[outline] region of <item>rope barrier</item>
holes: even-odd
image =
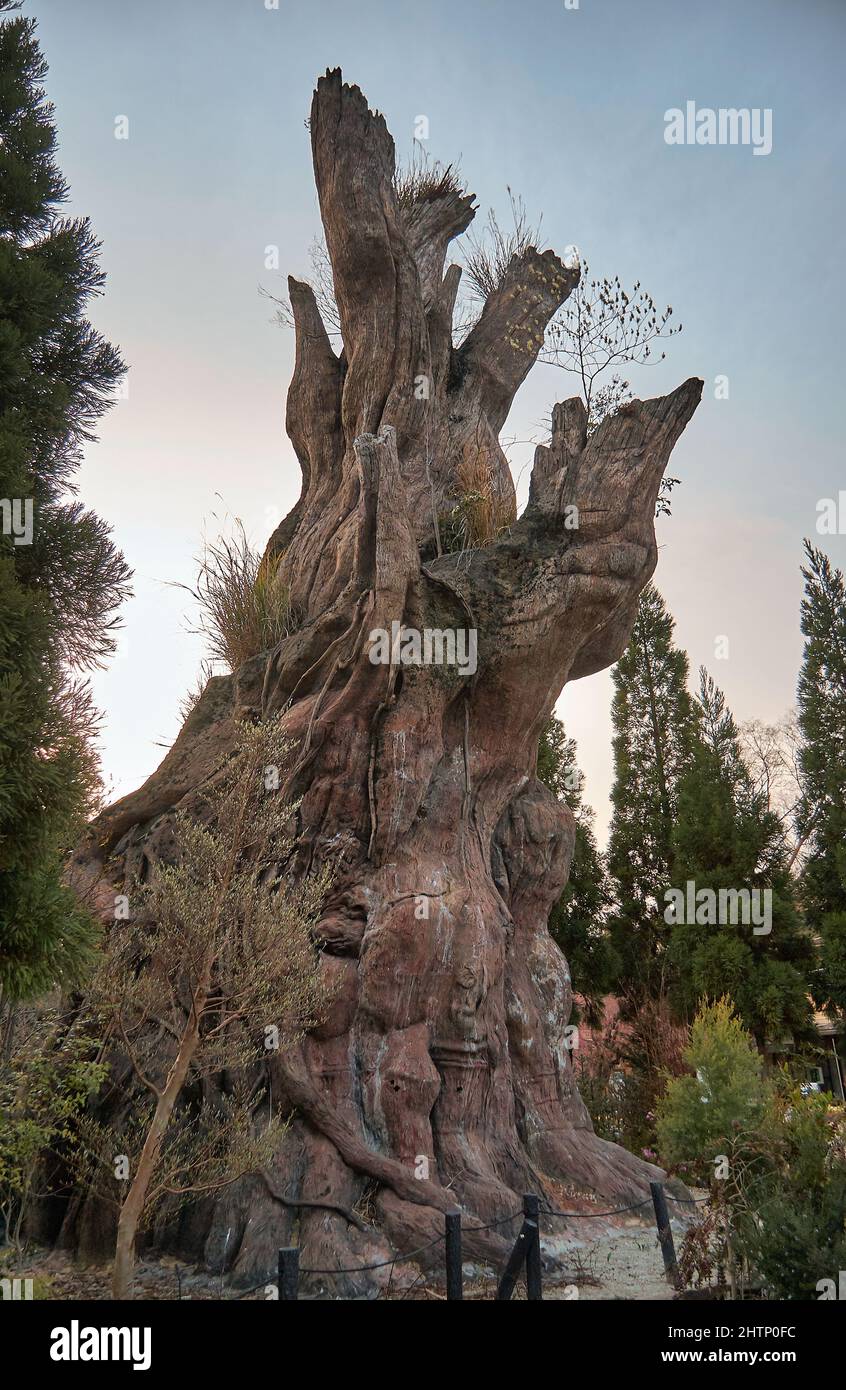
[[[407,1253],[382,1261],[356,1267],[326,1268],[300,1268],[299,1274],[314,1276],[352,1275],[387,1267],[406,1262],[433,1248],[446,1238],[441,1233],[432,1241]],[[540,1212],[541,1217],[559,1218],[575,1220],[605,1218],[638,1210],[652,1202],[651,1196],[637,1203],[603,1212],[565,1212],[552,1209]],[[467,1234],[490,1230],[508,1224],[523,1214],[523,1209],[519,1208],[511,1214],[486,1224],[462,1227]],[[666,1194],[668,1200],[681,1204],[693,1205],[710,1201],[711,1194],[697,1198],[681,1198]],[[240,1299],[274,1283],[271,1278],[236,1295]]]
[[[368,1271],[407,1261],[433,1247],[445,1238],[442,1233],[434,1240],[425,1245],[403,1255],[397,1255],[391,1259],[368,1265],[353,1268],[325,1269],[316,1269],[300,1268],[300,1273],[314,1275],[351,1274]],[[509,1223],[523,1214],[522,1207],[507,1216],[483,1225],[464,1226],[463,1230],[467,1235],[495,1228]]]
[[[311,1269],[300,1267],[300,1274],[319,1275],[354,1274],[385,1267],[404,1262],[432,1248],[444,1240],[444,1235],[442,1234],[429,1243],[403,1255],[397,1255],[391,1259],[367,1265],[350,1268],[322,1269]]]
[[[524,1214],[522,1207],[511,1214],[507,1216],[487,1224],[463,1227],[463,1230],[472,1233],[492,1229],[509,1223]]]
[[[542,1216],[559,1217],[571,1219],[586,1219],[612,1216],[636,1210],[652,1202],[651,1196],[638,1203],[605,1212],[561,1212],[552,1210],[540,1212]],[[698,1198],[681,1198],[665,1193],[667,1200],[682,1204],[694,1204],[711,1201],[711,1194]]]
[[[562,1212],[553,1210],[541,1211],[541,1216],[560,1217],[570,1219],[588,1219],[612,1216],[639,1209],[647,1204],[651,1204],[652,1198],[650,1197],[638,1203],[604,1212]]]

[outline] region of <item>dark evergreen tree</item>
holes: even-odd
[[[538,753],[538,778],[573,811],[576,823],[574,855],[568,882],[561,897],[550,914],[549,931],[568,960],[573,987],[582,1002],[582,1012],[589,1023],[596,1024],[602,1019],[603,997],[614,988],[620,964],[609,940],[606,919],[611,897],[606,868],[593,831],[593,810],[583,799],[583,776],[578,766],[576,740],[567,737],[563,723],[553,715],[541,736]]]
[[[94,928],[61,883],[61,856],[97,792],[96,715],[81,673],[100,663],[113,649],[114,611],[128,591],[129,570],[110,540],[108,526],[73,497],[73,484],[83,448],[125,369],[118,352],[97,333],[85,316],[86,302],[103,287],[96,241],[87,220],[59,215],[68,190],[55,161],[56,137],[51,106],[42,87],[47,68],[35,36],[35,21],[16,15],[13,0],[0,0],[0,147],[0,551],[0,986],[7,998],[21,997],[78,976],[90,954]]]
[[[801,878],[802,897],[808,923],[820,940],[820,968],[814,980],[814,994],[819,1006],[846,1013],[846,590],[843,572],[833,566],[826,555],[806,541],[805,593],[801,609],[801,628],[806,640],[798,688],[799,723],[802,735],[800,762],[803,796],[799,812],[799,833],[808,835],[808,851]]]
[[[670,931],[665,977],[672,1000],[683,1017],[692,1018],[703,1000],[731,996],[744,1024],[760,1044],[809,1035],[810,1019],[808,993],[813,957],[812,943],[798,913],[780,823],[753,782],[742,756],[739,731],[722,694],[703,667],[700,672],[697,730],[690,765],[680,780],[673,836],[673,883],[684,905]]]
[[[674,879],[674,830],[679,784],[690,763],[695,740],[696,716],[687,687],[688,665],[686,654],[673,644],[674,621],[657,589],[650,583],[641,596],[631,642],[612,672],[615,690],[612,707],[615,778],[612,790],[613,811],[608,860],[616,902],[610,919],[611,939],[621,962],[621,987],[634,998],[662,994],[667,936],[664,893]]]

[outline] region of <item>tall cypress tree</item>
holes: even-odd
[[[820,1006],[846,1012],[846,589],[843,572],[833,566],[826,555],[806,541],[805,592],[801,609],[801,628],[806,640],[798,687],[799,723],[803,739],[800,754],[803,800],[799,814],[799,833],[808,833],[808,852],[801,878],[802,897],[809,925],[820,938],[821,967],[815,981],[815,996]]]
[[[97,333],[85,316],[86,303],[103,288],[97,244],[87,220],[59,215],[69,192],[55,161],[56,132],[43,84],[47,69],[35,36],[35,22],[15,14],[16,0],[0,2],[0,148],[0,618],[0,985],[7,999],[24,996],[78,976],[90,955],[94,927],[61,882],[61,856],[97,792],[96,717],[83,676],[114,650],[115,609],[128,592],[129,571],[104,522],[73,497],[74,478],[85,445],[125,369],[118,352]]]
[[[583,1011],[589,1023],[596,1024],[601,1020],[603,997],[614,988],[620,966],[608,935],[606,920],[611,898],[606,868],[592,828],[593,810],[583,799],[583,777],[578,766],[576,740],[567,737],[563,723],[553,715],[543,732],[539,746],[537,774],[540,780],[573,811],[576,824],[574,854],[569,878],[562,895],[550,914],[549,931],[568,959],[574,989],[583,1001]]]
[[[621,983],[636,996],[662,993],[667,929],[664,919],[664,892],[674,880],[674,829],[680,780],[691,762],[697,719],[687,688],[688,656],[673,644],[674,621],[657,589],[651,584],[642,593],[631,641],[612,673],[615,691],[612,706],[615,777],[612,792],[613,811],[608,858],[616,900],[610,923],[612,940],[621,962]]]
[[[702,667],[697,703],[699,716],[690,765],[680,780],[673,838],[673,884],[694,909],[693,921],[686,900],[682,920],[670,926],[666,977],[671,997],[680,1012],[691,1019],[702,1001],[730,995],[745,1025],[760,1044],[792,1034],[795,1039],[810,1035],[808,991],[813,959],[813,946],[797,911],[780,824],[753,782],[742,755],[738,728],[721,692]],[[756,910],[745,915],[737,899],[719,898],[728,891],[757,895]]]

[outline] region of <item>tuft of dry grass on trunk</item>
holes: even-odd
[[[516,510],[512,499],[503,497],[494,489],[491,467],[484,456],[474,452],[463,458],[456,472],[455,506],[438,519],[444,550],[451,552],[485,547],[496,541],[513,523],[516,517]]]
[[[507,186],[512,222],[511,229],[501,227],[493,209],[489,209],[487,220],[478,236],[471,233],[467,234],[464,260],[465,276],[470,294],[483,303],[499,289],[514,258],[520,258],[531,248],[542,250],[540,221],[536,227],[530,223],[523,200]]]
[[[464,194],[465,190],[459,171],[453,164],[445,165],[436,160],[431,160],[425,152],[420,156],[416,153],[409,164],[396,170],[394,182],[398,205],[401,213],[422,202],[438,199],[449,193]]]
[[[280,577],[277,558],[261,556],[249,543],[243,525],[239,522],[234,536],[206,543],[203,553],[198,559],[198,577],[194,587],[182,585],[199,606],[200,618],[196,631],[205,637],[212,662],[222,662],[232,672],[254,656],[273,647],[296,627],[296,617],[292,611],[288,589]]]

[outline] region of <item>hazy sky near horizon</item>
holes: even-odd
[[[792,704],[802,644],[798,625],[802,536],[811,536],[846,567],[846,494],[839,535],[817,535],[817,502],[846,489],[841,412],[844,109],[839,95],[846,24],[845,0],[713,0],[705,6],[673,0],[522,0],[279,0],[278,10],[255,0],[26,0],[23,13],[37,17],[73,212],[88,214],[102,243],[107,293],[93,305],[92,319],[122,350],[130,366],[127,395],[106,418],[81,470],[81,497],[109,520],[136,576],[118,656],[94,681],[105,715],[103,765],[117,795],[132,790],[154,769],[179,729],[179,700],[194,683],[203,654],[180,583],[192,582],[203,531],[215,536],[223,517],[239,517],[259,545],[299,496],[299,470],[284,428],[284,399],[293,364],[293,336],[278,326],[260,288],[284,294],[284,273],[308,275],[310,244],[320,230],[305,121],[316,76],[335,65],[384,113],[402,159],[411,155],[415,118],[428,117],[430,156],[459,164],[483,216],[490,204],[507,221],[509,184],[555,250],[576,244],[594,272],[641,282],[685,324],[663,364],[629,372],[637,395],[659,395],[693,374],[705,378],[704,400],[672,457],[673,517],[659,523],[658,584],[677,620],[677,641],[722,685],[737,718],[776,719]],[[610,676],[604,673],[569,686],[559,706],[578,747],[601,837],[605,835],[611,779]],[[666,145],[664,111],[689,102],[702,106],[771,109],[773,152],[761,157],[748,147]],[[503,437],[538,438],[553,402],[575,393],[575,381],[552,366],[538,366],[519,394]],[[509,452],[524,500],[532,447],[520,442]],[[714,399],[716,377],[728,377],[729,399]],[[265,269],[269,246],[279,247],[279,272]],[[115,120],[128,118],[129,139],[115,139]],[[729,659],[714,659],[719,637],[729,638]]]

